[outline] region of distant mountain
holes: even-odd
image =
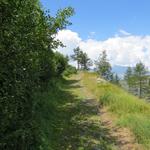
[[[124,66],[123,66],[116,65],[112,67],[112,72],[113,72],[119,75],[120,78],[121,76],[121,79],[124,75],[124,74],[126,71],[128,67]]]

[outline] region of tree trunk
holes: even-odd
[[[79,71],[79,61],[77,61],[77,68]]]
[[[140,79],[139,91],[139,96],[141,99],[142,95],[142,83]]]

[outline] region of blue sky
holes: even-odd
[[[49,9],[52,15],[54,15],[58,9],[63,8],[70,6],[75,9],[75,15],[70,18],[72,25],[65,30],[59,31],[56,37],[63,42],[66,47],[64,48],[58,48],[57,50],[66,55],[70,55],[73,53],[73,49],[78,46],[85,52],[86,52],[93,61],[98,59],[99,54],[104,50],[107,52],[110,63],[114,66],[135,66],[141,60],[150,70],[150,0],[41,0],[44,9]]]
[[[87,38],[90,32],[95,32],[94,38],[104,40],[111,36],[113,36],[118,30],[122,29],[136,35],[145,35],[150,34],[150,0],[41,0],[42,5],[46,9],[50,9],[50,11],[54,14],[59,8],[63,8],[68,6],[72,6],[75,10],[75,15],[70,19],[73,24],[72,26],[68,27],[68,29],[70,29],[78,33],[83,39]]]

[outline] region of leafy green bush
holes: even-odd
[[[65,71],[64,70],[64,75],[67,76],[68,76],[72,74],[76,74],[77,72],[77,70],[74,66],[68,65]]]
[[[27,150],[28,149],[39,149],[40,141],[38,128],[38,124],[35,122],[34,113],[34,107],[37,102],[33,97],[33,93],[39,88],[43,89],[48,82],[56,75],[55,69],[55,55],[53,49],[57,48],[61,43],[55,40],[55,34],[61,29],[65,28],[69,23],[67,20],[68,17],[72,15],[74,9],[70,8],[58,11],[56,17],[49,16],[51,14],[46,14],[41,8],[38,0],[24,0],[26,1],[18,0],[1,0],[0,4],[1,6],[1,26],[0,61],[0,106],[0,149],[10,150],[11,149]],[[59,71],[59,67],[57,71]]]
[[[62,75],[63,73],[66,69],[68,65],[68,58],[62,55],[61,53],[57,52],[55,54],[55,63],[56,69],[55,67],[56,71],[55,69],[56,75],[57,77]]]

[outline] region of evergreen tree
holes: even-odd
[[[141,99],[141,97],[148,98],[149,98],[150,94],[149,96],[150,91],[149,80],[148,71],[144,64],[141,62],[139,62],[139,64],[138,62],[134,68],[128,67],[128,68],[124,76],[124,80],[127,82],[129,89],[129,91],[133,93],[134,95],[138,95]]]
[[[149,102],[150,100],[150,76],[148,76],[147,84],[148,82],[147,94],[146,98],[147,98]]]
[[[120,80],[119,76],[115,73],[111,73],[110,76],[110,82],[119,86],[120,86]]]
[[[131,67],[128,67],[124,76],[124,80],[127,82],[129,91],[131,91],[131,89],[133,86],[133,71]]]
[[[147,74],[148,72],[145,66],[142,62],[138,62],[140,63],[137,63],[134,69],[134,83],[137,90],[138,95],[140,98],[144,96],[144,95],[147,91],[147,84],[148,86],[147,81]]]
[[[71,58],[75,61],[77,61],[77,67],[78,71],[80,68],[84,70],[88,70],[90,65],[91,66],[92,66],[92,62],[85,52],[84,52],[79,48],[81,47],[78,47],[74,49],[74,53],[75,54],[71,55]]]
[[[112,75],[111,71],[112,69],[110,64],[107,59],[107,55],[105,49],[100,55],[98,61],[95,62],[97,70],[100,76],[101,76],[105,79],[107,80],[111,80],[111,75]]]
[[[116,73],[114,76],[114,82],[116,85],[120,85],[120,81],[119,83],[120,79],[119,77]]]
[[[88,58],[87,54],[81,51],[80,56],[80,62],[79,62],[81,66],[82,69],[84,70],[88,70],[90,65],[91,67],[92,65],[92,60],[91,62],[90,58]]]
[[[81,56],[80,58],[81,54],[81,51],[79,47],[78,47],[73,50],[74,52],[74,54],[70,57],[75,61],[77,61],[77,68],[79,71],[80,67],[80,62]]]

